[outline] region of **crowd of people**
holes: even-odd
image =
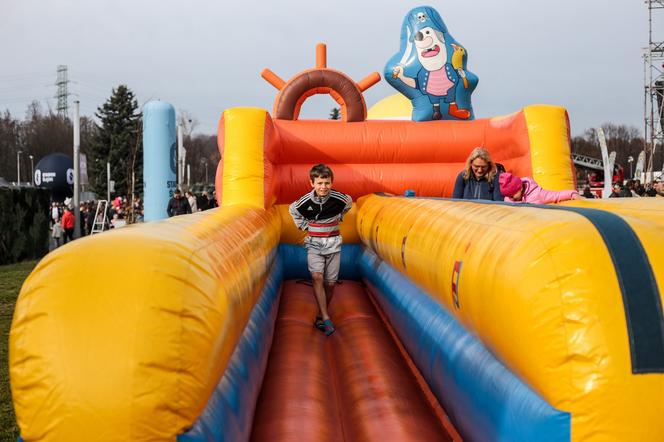
[[[609,198],[640,197],[664,197],[664,183],[660,180],[655,180],[651,183],[649,183],[645,186],[638,180],[629,179],[625,183],[617,182],[613,183],[612,192],[609,196]]]
[[[98,202],[92,200],[81,202],[79,208],[79,216],[80,236],[90,235],[95,227],[100,230],[105,230],[120,227],[130,223],[143,221],[143,205],[139,195],[135,194],[133,199],[129,200],[125,197],[117,197],[107,205],[105,215],[102,207],[98,207]],[[63,202],[53,202],[51,206],[50,222],[51,234],[54,249],[74,239],[75,219],[72,200],[68,198]]]
[[[206,190],[199,195],[197,195],[191,191],[186,191],[184,195],[182,193],[180,189],[176,189],[173,196],[169,201],[167,208],[167,213],[169,217],[187,214],[208,210],[217,207],[216,197],[213,192],[211,196]]]
[[[216,197],[213,192],[211,196],[206,190],[199,195],[194,194],[192,191],[188,191],[183,194],[180,189],[176,189],[173,196],[169,201],[167,208],[167,213],[169,217],[202,211],[217,207]]]
[[[143,201],[140,194],[136,193],[130,198],[123,196],[117,196],[106,205],[105,212],[103,206],[99,206],[98,201],[91,200],[80,203],[80,214],[79,223],[81,236],[86,236],[98,231],[123,227],[129,224],[144,222],[144,212]],[[50,221],[52,248],[56,248],[74,239],[75,219],[71,198],[67,198],[64,202],[53,202],[51,206]],[[203,191],[200,195],[188,190],[185,198],[179,189],[174,192],[174,196],[168,206],[167,213],[169,217],[189,213],[211,209],[217,206],[214,192],[210,193]],[[176,200],[172,207],[172,200]]]

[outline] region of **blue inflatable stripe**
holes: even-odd
[[[284,280],[297,279],[311,279],[307,264],[307,253],[303,246],[290,244],[280,244],[278,250],[284,264]],[[357,263],[361,252],[361,246],[357,244],[342,245],[339,279],[360,280],[361,276]]]
[[[248,322],[226,370],[201,415],[190,430],[177,436],[177,442],[229,442],[249,440],[251,433],[254,409],[261,388],[271,344],[278,307],[279,290],[283,274],[283,267],[281,258],[278,254],[258,300],[251,314]]]
[[[570,414],[553,408],[495,358],[478,339],[466,331],[455,318],[427,294],[369,250],[365,250],[360,257],[360,269],[364,277],[378,290],[377,299],[385,314],[433,392],[463,437],[468,440],[479,441],[539,441],[543,442],[569,441],[571,436]]]

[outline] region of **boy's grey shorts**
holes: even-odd
[[[325,282],[333,283],[337,281],[340,267],[340,252],[324,255],[319,254],[308,251],[307,255],[308,265],[308,270],[312,273],[323,273]]]

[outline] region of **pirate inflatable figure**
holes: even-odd
[[[402,26],[400,51],[389,60],[385,67],[385,77],[392,86],[412,100],[413,110],[412,120],[417,121],[442,120],[468,120],[474,118],[470,97],[478,82],[477,76],[467,70],[467,52],[449,33],[442,19],[436,10],[430,7],[418,7],[411,10],[406,16]]]

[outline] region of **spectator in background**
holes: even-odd
[[[197,202],[196,198],[193,193],[192,191],[188,190],[186,193],[187,200],[189,204],[191,211],[191,213],[194,213],[198,211]]]
[[[131,206],[127,206],[126,215],[127,213],[126,220],[129,223],[135,223],[144,221],[143,212],[143,203],[139,193],[135,191],[132,196]]]
[[[656,180],[653,185],[653,189],[655,192],[655,196],[658,197],[664,197],[664,182],[659,180]]]
[[[88,210],[86,213],[85,221],[85,225],[86,235],[90,235],[94,224],[96,208],[94,207],[92,202],[88,202]]]
[[[140,193],[135,192],[133,196],[133,200],[132,202],[134,211],[138,211],[142,210],[143,204],[142,200],[139,194]]]
[[[61,225],[64,232],[63,243],[65,244],[69,241],[73,241],[73,236],[75,224],[75,219],[74,215],[69,207],[65,205],[65,211],[62,217]]]
[[[208,209],[212,209],[213,208],[218,207],[217,201],[216,198],[216,191],[212,191],[212,196],[209,198]]]
[[[636,181],[635,179],[634,190],[638,196],[643,197],[641,196],[645,196],[645,192],[646,190],[641,181],[637,179]]]
[[[583,190],[582,196],[585,198],[592,199],[597,197],[591,192],[590,187],[586,185]]]
[[[657,195],[657,193],[655,189],[654,188],[655,183],[650,183],[646,185],[646,188],[644,196],[647,197],[656,197]]]
[[[617,198],[622,197],[621,192],[622,194],[623,188],[622,184],[618,183],[614,183],[612,187],[612,192],[609,196],[609,198]]]
[[[183,197],[180,190],[176,189],[174,192],[174,196],[170,200],[167,207],[167,213],[169,217],[187,214],[192,213],[191,208],[187,199]]]
[[[119,196],[112,200],[111,205],[114,208],[116,208],[122,205],[122,197]]]
[[[122,205],[118,206],[114,209],[114,213],[111,214],[111,219],[110,223],[112,228],[117,228],[126,226],[127,222],[126,217],[127,213],[125,209],[126,205],[126,199]]]
[[[53,223],[58,223],[60,220],[60,212],[57,201],[52,203],[51,212],[51,219]]]
[[[590,175],[588,180],[590,185],[593,187],[598,187],[600,186],[598,178],[598,174],[596,172],[592,172]]]
[[[118,228],[123,227],[127,225],[127,223],[123,216],[118,213],[115,213],[112,218],[110,223],[112,228]]]
[[[85,227],[85,225],[86,215],[88,210],[88,206],[86,202],[81,202],[79,208],[79,217],[80,233],[81,237],[86,236],[87,231]]]
[[[626,184],[627,185],[621,186],[620,197],[633,197],[634,195],[632,191],[634,183],[633,180],[628,180]]]
[[[629,191],[631,197],[640,197],[640,196],[636,191],[636,181],[634,180],[628,180],[626,187]]]
[[[62,229],[61,224],[58,222],[54,222],[51,229],[52,229],[52,233],[51,235],[53,239],[55,244],[55,248],[59,247],[61,245]]]
[[[207,191],[203,191],[201,196],[198,198],[197,203],[199,210],[204,211],[208,209],[209,207],[209,200]]]

